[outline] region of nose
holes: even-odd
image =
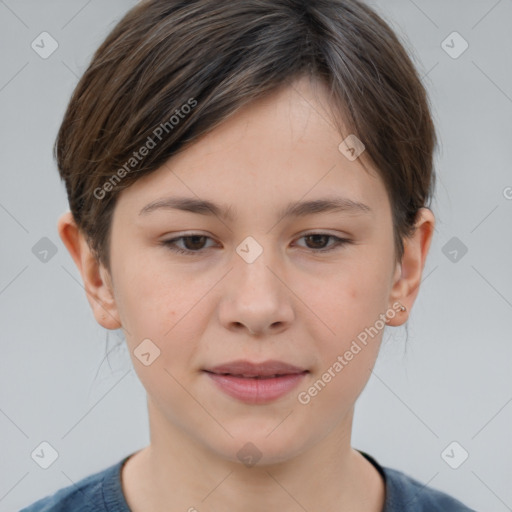
[[[285,277],[273,263],[271,268],[267,263],[264,252],[256,261],[249,263],[240,258],[234,261],[235,268],[230,272],[226,278],[219,307],[219,319],[223,326],[228,330],[241,333],[245,331],[249,334],[256,336],[276,334],[288,328],[293,320],[294,312],[292,301],[293,294],[287,286]]]

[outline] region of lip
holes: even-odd
[[[238,360],[203,370],[219,389],[228,395],[243,402],[253,404],[264,404],[278,399],[294,389],[309,371],[290,364],[275,360],[270,360],[258,363],[242,360]]]
[[[228,362],[205,370],[217,374],[226,374],[249,377],[267,377],[275,375],[288,375],[301,373],[308,370],[277,360],[269,360],[258,363],[245,360],[234,360],[236,361]]]

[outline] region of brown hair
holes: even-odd
[[[54,152],[61,178],[65,181],[71,212],[97,258],[110,270],[109,245],[112,214],[120,191],[160,167],[172,156],[209,131],[246,104],[305,74],[310,74],[324,81],[330,92],[330,104],[345,126],[365,144],[366,152],[383,180],[391,202],[397,262],[403,257],[403,238],[412,234],[417,212],[430,201],[435,183],[433,160],[436,138],[427,95],[410,57],[388,24],[372,9],[358,0],[147,0],[138,3],[121,19],[98,49],[72,95],[55,143]]]

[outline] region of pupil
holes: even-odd
[[[328,235],[320,235],[316,234],[318,235],[310,235],[306,238],[314,238],[318,239],[319,238],[324,239],[324,243],[327,236]],[[321,245],[323,245],[322,243]]]
[[[206,237],[197,235],[198,236],[192,236],[186,237],[187,242],[188,241],[192,240],[193,241],[192,245],[193,245],[192,249],[197,249],[202,247],[200,247],[195,246],[195,242],[197,242],[198,240],[199,239],[203,239]],[[185,244],[189,246],[190,249],[190,245],[190,244]],[[201,245],[200,242],[199,245]]]

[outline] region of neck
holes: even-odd
[[[243,510],[249,512],[258,512],[262,510],[283,512],[305,510],[382,512],[384,500],[384,483],[377,471],[365,458],[349,446],[353,415],[353,408],[340,423],[339,426],[313,445],[287,459],[266,464],[247,465],[238,460],[229,460],[205,446],[163,418],[155,406],[148,400],[149,416],[151,420],[151,442],[149,446],[133,455],[123,467],[123,489],[129,505],[133,512],[154,511],[178,511],[201,512],[209,510]]]

